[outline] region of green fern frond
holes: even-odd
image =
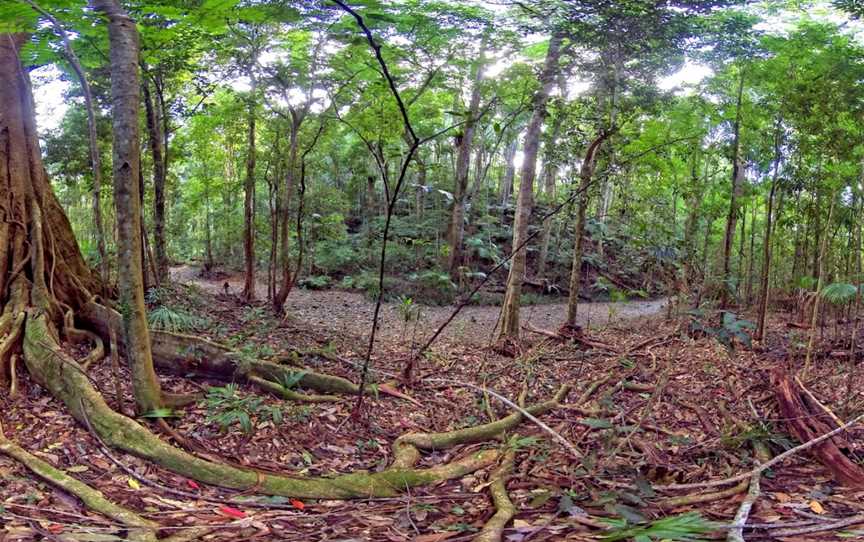
[[[844,283],[833,283],[823,287],[823,288],[820,294],[823,300],[828,303],[834,305],[843,305],[852,302],[855,298],[858,292],[858,288],[854,284]]]
[[[606,541],[633,540],[640,542],[647,542],[665,540],[680,542],[686,542],[704,540],[703,536],[718,529],[718,525],[706,520],[699,513],[687,513],[660,519],[647,524],[631,526],[626,520],[610,521],[613,530],[600,538]]]
[[[198,327],[200,320],[194,316],[173,310],[165,306],[159,306],[148,313],[148,321],[152,329],[174,332],[179,332],[193,330]]]

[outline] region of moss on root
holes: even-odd
[[[491,476],[490,493],[496,512],[486,523],[478,536],[474,538],[474,542],[500,542],[505,528],[516,513],[516,509],[508,494],[506,487],[507,478],[510,474],[513,468],[515,456],[515,451],[511,449],[505,454],[501,464]]]
[[[135,542],[156,542],[155,530],[158,525],[143,518],[134,512],[110,501],[99,491],[78,480],[28,452],[4,436],[0,427],[0,452],[18,461],[35,474],[46,481],[77,497],[87,506],[91,509],[130,528],[128,540]]]
[[[434,449],[484,440],[519,423],[521,416],[509,416],[498,422],[455,433],[455,437],[447,433],[405,436],[393,450],[398,460],[389,469],[374,473],[359,472],[327,478],[301,478],[263,473],[208,461],[193,456],[164,442],[137,422],[112,410],[93,386],[78,364],[59,348],[52,335],[45,315],[31,310],[25,322],[24,359],[33,378],[65,403],[74,417],[91,428],[105,444],[149,460],[173,472],[212,485],[245,490],[252,488],[266,494],[308,498],[338,499],[393,496],[407,488],[430,484],[460,477],[493,464],[501,456],[498,450],[482,450],[445,464],[425,469],[413,468],[420,456],[418,448]],[[538,414],[554,407],[567,390],[565,386],[553,400],[531,408],[529,412]]]

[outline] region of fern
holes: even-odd
[[[613,530],[601,538],[606,541],[633,540],[637,542],[647,542],[665,540],[680,542],[687,542],[703,540],[702,536],[718,529],[717,525],[704,519],[697,513],[687,513],[660,519],[647,524],[631,525],[625,520],[608,520]]]
[[[177,311],[163,305],[152,310],[148,315],[148,322],[153,329],[175,332],[194,330],[200,325],[201,321],[194,316]]]
[[[833,283],[824,287],[820,293],[820,295],[825,302],[837,306],[844,305],[853,301],[858,293],[858,289],[854,284],[844,283]]]

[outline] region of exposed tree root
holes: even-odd
[[[317,400],[311,398],[288,397],[271,383],[284,388],[281,383],[288,382],[326,394],[357,395],[360,387],[346,379],[301,368],[290,367],[244,355],[218,343],[194,336],[163,331],[151,330],[152,352],[155,365],[161,369],[180,374],[198,374],[230,380],[240,377],[244,378],[257,377],[261,379],[254,384],[261,386],[261,380],[269,381],[267,391],[276,392],[291,400]],[[80,316],[104,338],[115,332],[119,346],[122,350],[125,343],[120,313],[92,300],[81,311]]]
[[[771,533],[773,537],[789,537],[813,533],[838,530],[853,525],[864,523],[864,514],[856,514],[856,515],[834,521],[828,521],[809,526],[780,529],[776,530]]]
[[[813,413],[802,398],[802,391],[789,374],[779,369],[772,372],[772,381],[781,416],[785,420],[791,434],[795,436],[801,443],[811,441],[820,435],[830,432],[831,428],[818,418],[825,418],[824,412]],[[829,438],[813,447],[813,453],[820,462],[831,471],[837,480],[846,485],[859,488],[864,487],[864,469],[848,458],[840,449],[835,439]]]
[[[343,474],[332,478],[297,478],[253,471],[202,460],[164,442],[138,423],[110,409],[74,361],[54,343],[45,316],[34,311],[28,315],[24,343],[25,361],[33,378],[66,404],[72,415],[81,422],[89,424],[100,439],[110,446],[149,460],[171,471],[211,485],[244,490],[253,488],[265,494],[328,499],[394,496],[404,489],[460,477],[492,464],[501,456],[498,450],[482,450],[445,464],[424,469],[414,468],[419,458],[418,448],[438,449],[445,446],[481,441],[517,424],[522,414],[483,426],[457,432],[431,435],[410,435],[398,440],[394,448],[394,465],[380,472]],[[544,411],[555,406],[547,403],[532,408]],[[566,392],[566,386],[559,396]]]
[[[340,397],[333,395],[315,395],[305,394],[293,391],[281,384],[253,375],[247,375],[247,380],[263,389],[271,392],[287,400],[301,402],[310,402],[314,403],[339,401]]]
[[[485,424],[447,432],[437,433],[409,433],[401,436],[393,443],[394,457],[393,467],[397,466],[405,468],[415,464],[420,459],[420,450],[442,450],[460,444],[478,443],[492,439],[506,431],[516,427],[525,417],[522,412],[517,411],[499,420]],[[570,389],[569,385],[563,385],[551,399],[525,409],[531,416],[538,416],[556,408],[562,399],[566,396]]]
[[[128,535],[130,541],[143,542],[155,542],[156,538],[155,531],[158,525],[141,517],[136,513],[110,501],[99,491],[83,483],[39,458],[29,453],[18,445],[5,437],[0,426],[0,452],[18,461],[39,477],[52,484],[77,497],[87,506],[91,509],[130,528]]]
[[[746,491],[749,484],[749,480],[743,480],[736,485],[730,488],[724,490],[713,492],[699,493],[664,499],[657,504],[663,508],[672,508],[715,501],[725,499],[737,495]]]
[[[103,341],[98,335],[89,331],[74,327],[74,315],[71,308],[67,308],[64,317],[64,324],[63,331],[67,339],[76,344],[92,342],[95,346],[83,361],[79,362],[83,369],[87,370],[92,364],[101,361],[105,356],[105,350]]]
[[[512,448],[506,452],[500,466],[491,476],[490,494],[496,509],[495,513],[486,523],[478,536],[474,538],[474,542],[500,542],[505,528],[516,513],[516,509],[509,497],[506,487],[507,478],[513,468],[515,452]]]
[[[23,330],[23,325],[25,314],[21,312],[14,316],[7,314],[0,321],[0,382],[4,387],[10,385],[10,396],[11,394],[11,385],[16,382],[12,374],[13,370],[13,366],[14,351],[20,341]]]

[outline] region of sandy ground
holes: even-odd
[[[368,332],[375,304],[362,294],[343,290],[310,290],[295,288],[288,298],[288,311],[293,318],[330,330],[333,334],[347,333],[364,338]],[[385,303],[381,311],[380,337],[385,340],[406,344],[421,342],[450,316],[455,307],[421,305],[419,322],[405,324],[396,303]],[[498,306],[478,305],[465,307],[444,332],[441,339],[447,342],[469,345],[487,345],[496,327],[500,310]],[[660,313],[666,305],[666,299],[642,301],[584,303],[579,306],[580,324],[586,327],[601,327],[627,320],[639,319]],[[559,303],[552,303],[523,306],[521,310],[522,321],[538,328],[555,330],[565,321],[567,305],[565,300]],[[200,277],[197,269],[188,265],[172,268],[172,278],[180,283],[194,284],[212,293],[221,293],[225,279],[207,280]],[[243,276],[228,277],[232,295],[239,295],[243,287]],[[257,290],[259,299],[266,299],[266,282],[258,281]]]

